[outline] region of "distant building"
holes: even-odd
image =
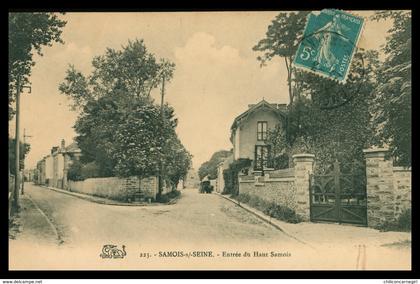
[[[200,182],[199,177],[197,171],[193,168],[191,168],[188,172],[185,178],[184,183],[184,187],[187,188],[196,188],[199,186]]]
[[[52,183],[53,173],[53,158],[51,154],[45,157],[45,183],[50,186],[52,186],[51,181]]]
[[[61,188],[65,189],[67,186],[67,175],[68,169],[74,160],[78,160],[81,155],[81,151],[75,142],[66,147],[64,139],[63,139],[60,146],[55,146],[51,148],[51,153],[45,157],[37,163],[38,178],[37,183],[42,184],[53,187]]]
[[[28,182],[30,182],[34,181],[34,177],[36,176],[35,171],[36,173],[36,169],[25,169],[24,172],[24,180]]]
[[[45,178],[46,180],[46,173],[45,169],[46,167],[45,156],[43,159],[37,162],[37,166],[38,176],[36,182],[38,184],[44,184],[46,183]]]

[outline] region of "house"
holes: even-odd
[[[270,146],[266,144],[268,129],[274,129],[278,124],[281,127],[285,126],[286,116],[286,104],[277,104],[269,103],[263,99],[263,100],[256,104],[250,104],[247,110],[235,118],[231,128],[231,135],[230,140],[233,145],[233,160],[237,160],[243,158],[253,160],[253,167],[254,171],[260,171],[270,168],[269,162],[272,157]]]
[[[53,158],[51,154],[44,158],[45,160],[45,175],[44,180],[46,185],[51,186],[53,175]]]
[[[64,139],[63,139],[60,146],[55,146],[51,148],[51,153],[45,157],[37,163],[38,177],[37,184],[44,184],[48,186],[60,188],[67,188],[67,175],[68,169],[73,161],[79,159],[81,155],[81,151],[75,142],[66,147]]]
[[[38,184],[45,184],[45,175],[46,177],[45,170],[45,158],[43,158],[43,159],[37,162],[37,167],[36,167],[38,172],[38,176],[36,182]]]
[[[24,177],[25,181],[31,182],[34,181],[35,173],[36,170],[34,169],[24,169]]]
[[[184,180],[184,187],[187,188],[196,188],[199,186],[200,182],[199,177],[197,172],[194,168],[190,168],[192,169],[189,169],[187,174]]]

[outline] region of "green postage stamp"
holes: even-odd
[[[318,74],[322,76],[337,80],[341,83],[345,83],[350,68],[350,64],[363,28],[364,20],[363,18],[339,10],[325,9],[317,14],[311,12],[308,16],[306,25],[303,37],[300,43],[293,63],[298,68]]]

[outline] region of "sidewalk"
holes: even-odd
[[[20,212],[14,217],[11,225],[9,225],[9,242],[11,247],[15,246],[30,245],[30,247],[48,245],[58,245],[62,242],[55,226],[47,216],[28,195],[21,195],[20,204]]]
[[[411,232],[381,232],[378,230],[366,227],[361,227],[352,225],[331,223],[321,223],[303,222],[295,224],[289,223],[275,219],[243,203],[238,204],[238,201],[227,196],[216,193],[220,196],[234,203],[285,233],[287,235],[295,239],[312,247],[321,245],[331,247],[338,245],[348,244],[357,245],[361,244],[378,247],[390,246],[394,245],[397,246],[401,245],[401,247],[411,249]]]
[[[155,206],[172,204],[176,202],[178,198],[173,199],[167,203],[160,203],[154,202],[150,203],[146,202],[132,202],[134,203],[121,202],[101,197],[84,194],[61,189],[42,185],[38,185],[38,186],[52,190],[57,192],[66,194],[79,198],[92,202],[108,205],[127,206]]]

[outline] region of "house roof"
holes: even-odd
[[[235,129],[243,122],[249,117],[249,115],[259,110],[264,109],[265,109],[274,113],[281,119],[284,119],[286,116],[285,108],[281,107],[286,105],[283,105],[273,104],[269,103],[263,99],[259,102],[260,103],[249,105],[249,106],[248,110],[236,117],[231,127],[231,140],[232,142],[232,137]]]

